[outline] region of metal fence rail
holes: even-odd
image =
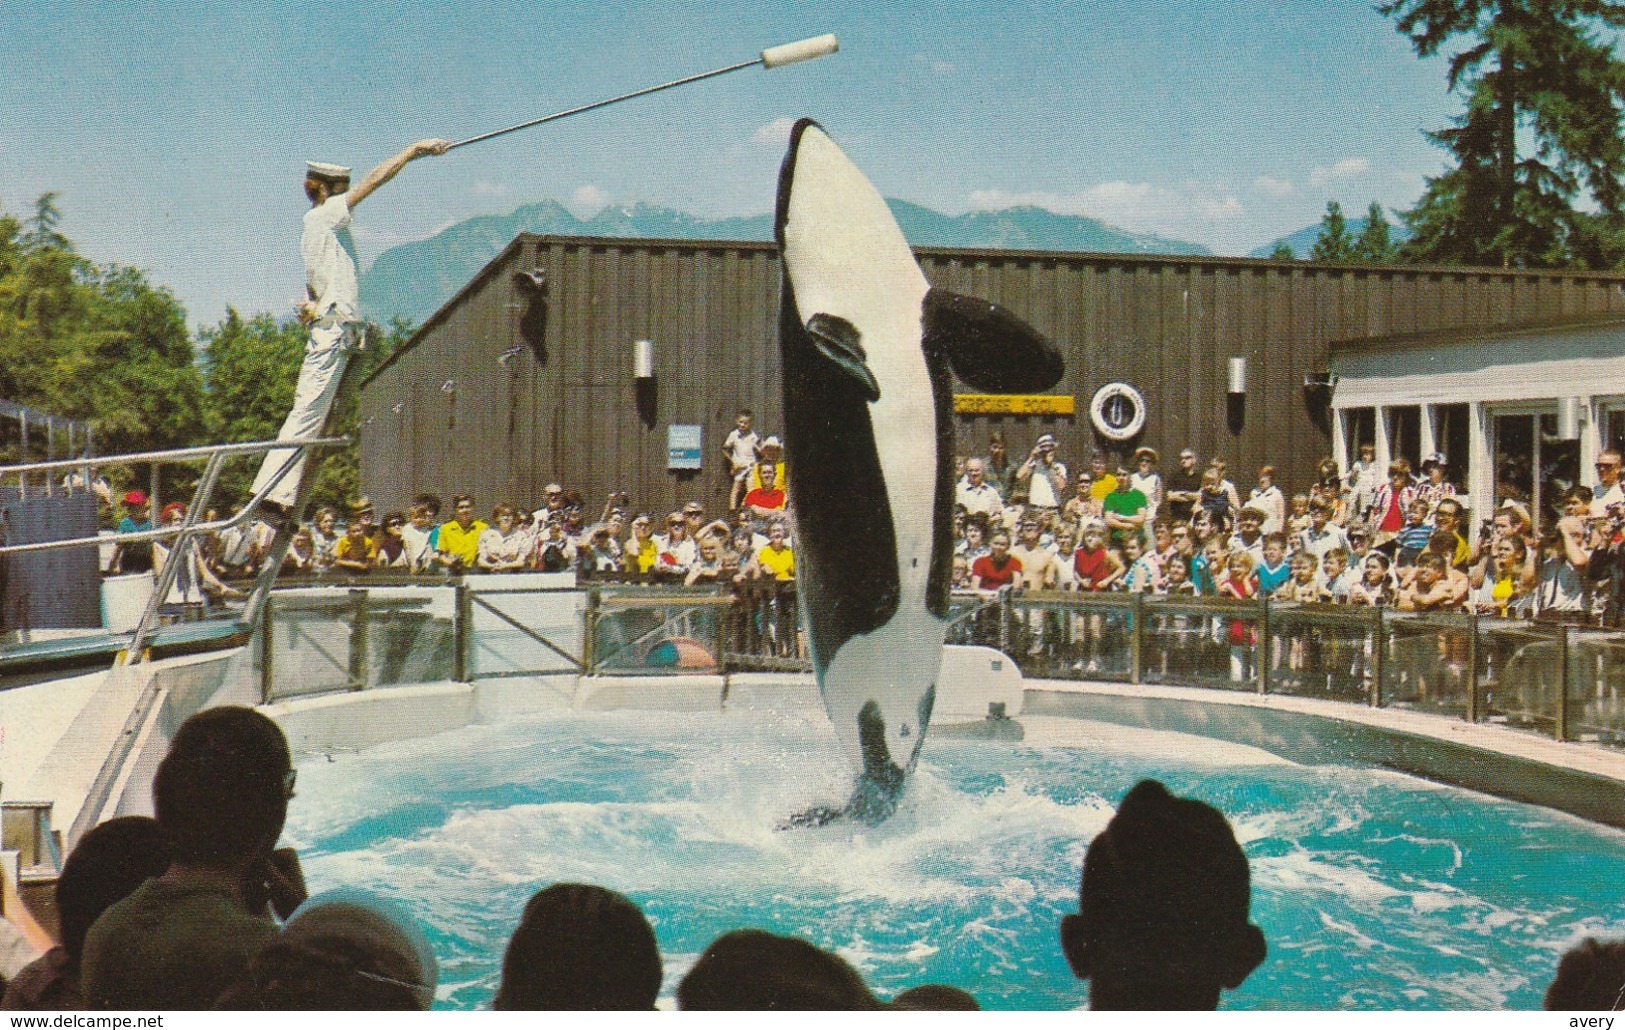
[[[1441,615],[1319,604],[1126,594],[1020,593],[1009,591],[953,595],[947,641],[996,647],[1011,655],[1027,677],[1202,687],[1416,710],[1468,721],[1504,724],[1554,737],[1625,746],[1625,632],[1473,615]],[[431,581],[348,580],[324,599],[284,601],[279,593],[262,630],[260,671],[266,699],[430,680],[582,674],[649,675],[811,670],[793,582],[762,581],[728,589],[621,582],[544,590],[502,590],[499,577],[466,577]],[[534,606],[555,595],[551,629],[539,629],[498,602],[509,595]],[[529,647],[487,669],[485,638],[495,632]]]

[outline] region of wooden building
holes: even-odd
[[[991,429],[1002,429],[1016,461],[1043,430],[1059,435],[1062,459],[1077,468],[1097,448],[1155,447],[1168,467],[1182,446],[1225,457],[1239,486],[1263,463],[1274,463],[1287,490],[1306,485],[1319,459],[1362,438],[1414,459],[1450,440],[1460,419],[1387,394],[1378,402],[1347,392],[1432,336],[1448,336],[1459,352],[1525,330],[1622,320],[1601,345],[1625,355],[1625,277],[1605,274],[1413,267],[1336,266],[1246,259],[922,248],[917,254],[931,284],[1002,303],[1058,342],[1067,358],[1067,373],[1039,414],[960,414],[960,451],[982,455]],[[532,504],[551,480],[581,489],[595,509],[609,491],[629,491],[635,506],[661,512],[696,496],[715,511],[726,497],[722,442],[740,406],[752,408],[764,436],[782,426],[777,331],[781,267],[772,244],[519,236],[420,328],[407,344],[361,387],[362,486],[382,510],[405,505],[416,492],[473,493],[481,510],[502,498]],[[1624,379],[1588,393],[1625,395]],[[690,464],[697,432],[700,470],[671,467]]]

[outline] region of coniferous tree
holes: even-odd
[[[1296,260],[1296,255],[1291,245],[1283,239],[1276,242],[1269,255],[1270,260],[1283,261],[1289,261]]]
[[[1347,262],[1354,257],[1354,245],[1347,229],[1347,224],[1340,205],[1337,201],[1329,201],[1321,225],[1321,232],[1310,251],[1310,259],[1315,261],[1332,262]]]
[[[1620,136],[1625,105],[1625,68],[1596,30],[1625,28],[1625,5],[1594,0],[1390,0],[1377,8],[1394,19],[1420,56],[1431,58],[1460,37],[1465,47],[1449,58],[1448,87],[1465,95],[1466,109],[1451,126],[1428,135],[1451,154],[1455,166],[1428,180],[1421,201],[1404,216],[1412,234],[1403,251],[1412,259],[1513,267],[1614,266],[1624,257],[1625,145]],[[1597,207],[1595,214],[1575,208],[1586,197]]]
[[[1353,258],[1360,262],[1376,264],[1391,263],[1397,258],[1397,248],[1392,241],[1390,224],[1382,207],[1378,202],[1372,201],[1368,209],[1364,226],[1353,244]]]

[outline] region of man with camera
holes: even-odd
[[[1045,433],[1038,438],[1028,458],[1016,472],[1017,487],[1026,486],[1030,509],[1054,511],[1065,497],[1068,483],[1068,468],[1056,458],[1057,442],[1053,434]]]

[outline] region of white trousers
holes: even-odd
[[[291,408],[278,435],[278,440],[318,435],[322,431],[334,401],[350,355],[350,337],[347,324],[333,319],[324,319],[312,325]],[[306,458],[301,457],[268,495],[266,500],[288,508],[294,504]],[[267,453],[251,489],[257,494],[294,452],[290,449],[273,449]]]

